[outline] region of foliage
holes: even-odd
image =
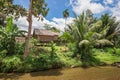
[[[26,11],[27,13],[26,9],[19,5],[17,5],[13,4],[13,0],[0,0],[0,25],[5,26],[5,23],[4,22],[7,17],[9,17],[9,15],[14,15],[14,18],[17,19],[21,16],[23,16],[27,15]]]
[[[2,72],[10,72],[15,71],[19,69],[22,63],[20,58],[17,56],[8,56],[6,57],[2,60],[1,69]]]
[[[78,67],[82,65],[82,63],[80,59],[80,58],[79,54],[78,56],[73,58],[73,55],[74,53],[70,51],[65,52],[61,52],[61,51],[57,53],[58,57],[59,57],[61,62],[62,62],[63,68],[64,66],[67,67]]]
[[[113,47],[115,48],[113,48],[114,52],[112,52],[116,55],[120,56],[120,49],[118,48]]]
[[[68,9],[66,9],[63,11],[63,15],[65,18],[69,17],[69,14]]]
[[[68,47],[71,52],[76,52],[77,51],[76,47],[76,43],[75,42],[73,43],[71,42],[67,44]]]
[[[18,30],[18,28],[14,23],[13,25],[12,18],[13,17],[11,17],[7,19],[7,23],[6,27],[0,27],[0,33],[2,37],[0,40],[1,46],[0,45],[1,49],[5,50],[3,49],[8,50],[6,51],[10,54],[14,54],[15,52],[15,37],[18,36],[25,35],[23,33],[27,32],[26,31],[20,30]]]
[[[67,32],[67,35],[70,35],[71,39],[68,37],[70,36],[64,36],[64,39],[69,40],[76,39],[75,40],[77,41],[70,41],[68,42],[75,43],[75,46],[72,47],[75,47],[76,51],[74,51],[74,56],[78,56],[76,55],[79,54],[81,55],[81,59],[83,63],[84,64],[88,64],[89,61],[92,61],[91,59],[93,59],[92,52],[93,51],[91,51],[93,47],[103,48],[104,47],[113,47],[114,45],[114,43],[110,41],[114,40],[115,30],[119,23],[115,21],[115,17],[110,16],[107,14],[102,15],[100,19],[96,20],[95,19],[93,16],[92,12],[89,10],[87,10],[85,15],[84,11],[80,16],[76,16],[76,17],[73,24],[69,25],[69,28]],[[96,60],[93,60],[93,62],[94,61]],[[66,35],[66,32],[65,33]]]
[[[51,62],[53,59],[55,55],[56,57],[55,45],[55,43],[53,42],[51,42],[51,54],[50,52]]]
[[[69,26],[69,31],[67,31],[71,34],[69,35],[72,35],[75,40],[76,38],[76,46],[75,46],[77,50],[76,49],[75,56],[78,54],[81,54],[81,59],[85,59],[87,58],[83,58],[83,54],[90,55],[91,53],[90,49],[91,50],[90,46],[92,46],[88,44],[92,44],[94,41],[93,42],[91,35],[92,37],[93,32],[92,35],[89,31],[89,27],[87,26],[91,26],[88,21],[87,19],[90,19],[86,17],[84,13],[83,12],[80,16],[76,17],[76,18],[73,24]],[[87,40],[87,44],[86,42]]]
[[[2,60],[6,57],[7,51],[6,50],[2,50],[1,52],[0,50],[0,67],[2,64]],[[0,69],[0,71],[1,71],[1,70]]]
[[[70,51],[65,52],[61,52],[60,48],[63,48],[61,47],[55,46],[55,50],[56,56],[53,57],[52,62],[51,59],[51,55],[52,49],[50,53],[39,52],[37,53],[38,55],[36,56],[32,54],[30,54],[24,61],[21,54],[17,54],[10,56],[6,55],[6,50],[0,52],[0,66],[1,64],[0,68],[0,72],[31,72],[36,71],[45,70],[53,68],[68,67],[76,67],[81,66],[85,67],[92,66],[100,65],[111,64],[115,62],[119,62],[120,60],[119,55],[120,57],[119,52],[120,49],[118,48],[109,48],[107,47],[103,49],[98,49],[94,48],[90,49],[92,50],[92,56],[90,57],[87,55],[83,62],[80,62],[83,60],[80,60],[81,55],[77,55],[77,57],[72,57],[74,53]],[[51,47],[47,47],[47,49],[50,48],[51,50]],[[54,53],[54,50],[53,51]]]
[[[75,41],[73,37],[74,36],[71,36],[68,32],[64,32],[60,37],[61,41],[65,42],[63,41],[67,42],[65,43],[74,42]]]
[[[102,49],[94,49],[94,54],[95,58],[99,59],[101,63],[102,62],[106,64],[111,64],[115,62],[119,62],[120,60],[119,56],[119,52],[117,52],[115,53],[116,50],[119,51],[119,49],[114,48],[116,49],[110,48],[106,48]]]
[[[15,45],[15,53],[19,55],[23,55],[25,47],[25,43],[20,43],[16,42]]]
[[[50,58],[51,62],[50,62],[52,66],[52,68],[58,68],[62,66],[62,64],[59,58],[56,53],[56,44],[53,42],[51,42],[51,47]]]

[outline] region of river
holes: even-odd
[[[0,73],[0,80],[120,80],[120,68],[114,67],[110,67],[106,66],[108,67],[99,67],[83,68],[78,68],[62,69],[55,69],[44,71],[37,72],[27,73],[11,73],[7,74],[3,73]]]

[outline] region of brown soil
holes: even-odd
[[[93,67],[91,68],[85,68],[87,69],[80,68],[64,69],[56,69],[45,71],[38,72],[26,73],[11,73],[7,74],[3,73],[0,73],[0,80],[120,80],[120,68],[114,67]]]

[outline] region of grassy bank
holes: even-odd
[[[28,57],[24,60],[23,59],[21,54],[18,54],[10,56],[6,56],[5,53],[6,53],[5,51],[1,52],[0,59],[1,59],[0,62],[0,72],[28,72],[44,70],[56,68],[69,67],[69,68],[72,67],[79,67],[83,65],[82,61],[81,63],[80,55],[76,56],[78,57],[73,57],[73,54],[75,54],[66,47],[64,46],[56,46],[52,48],[50,47],[41,47],[33,48],[32,47],[31,52]],[[120,62],[120,49],[118,48],[111,48],[97,49],[93,48],[92,51],[94,53],[92,53],[94,60],[95,58],[94,63],[90,61],[87,62],[87,64],[93,64],[91,65],[87,65],[90,66],[98,66],[102,64],[100,63],[108,64],[108,65],[113,63],[116,62]],[[92,58],[91,60],[93,60]]]

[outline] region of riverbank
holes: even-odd
[[[85,63],[86,66],[83,66],[83,63],[80,58],[82,57],[79,55],[78,55],[75,57],[73,57],[73,52],[69,50],[65,51],[62,50],[63,46],[62,47],[58,46],[56,46],[56,50],[54,54],[54,56],[51,52],[51,48],[49,47],[45,47],[39,48],[37,49],[41,51],[34,52],[34,55],[33,52],[30,53],[28,57],[24,60],[23,59],[23,55],[19,54],[17,54],[9,56],[4,56],[4,51],[0,54],[3,56],[0,56],[0,64],[1,64],[0,68],[0,72],[8,73],[15,72],[22,72],[20,73],[31,72],[42,71],[51,69],[68,68],[83,67],[100,66],[112,65],[113,64],[116,66],[120,66],[120,64],[118,64],[116,65],[115,61],[116,62],[120,63],[120,49],[115,49],[115,50],[111,48],[99,49],[93,48],[92,51],[93,52],[92,55],[93,57],[89,60],[85,61],[86,65]],[[40,53],[37,53],[38,52]]]
[[[53,69],[46,71],[35,72],[27,73],[7,73],[9,74],[0,73],[0,80],[49,80],[47,79],[52,80],[120,80],[120,68],[108,66],[104,67],[99,67],[83,68],[73,68],[69,69],[71,68],[67,69],[69,68],[61,69]]]

